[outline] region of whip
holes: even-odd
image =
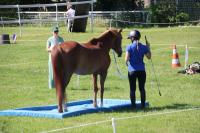
[[[152,69],[154,73],[155,79],[157,84],[157,88],[160,96],[161,96],[160,85],[159,81],[158,80],[155,72],[154,65],[152,59],[150,59],[152,67]],[[147,40],[147,39],[146,35],[145,38],[146,44],[149,44]]]
[[[127,77],[123,74],[122,74],[119,68],[115,55],[115,54],[113,50],[112,51],[114,58],[115,65],[117,72],[120,77],[120,78],[125,79]]]

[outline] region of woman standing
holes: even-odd
[[[60,43],[64,42],[63,38],[58,35],[59,30],[58,27],[54,27],[52,30],[52,32],[53,36],[48,39],[47,42],[46,50],[49,52],[49,59],[48,63],[49,71],[49,81],[48,79],[49,83],[49,87],[50,89],[55,88],[55,85],[53,76],[53,72],[51,58],[51,51],[54,46],[58,44],[62,44]]]
[[[130,97],[131,103],[134,108],[136,107],[135,100],[136,102],[136,97],[135,93],[136,89],[136,80],[138,79],[139,88],[141,99],[141,107],[144,108],[145,106],[146,97],[145,86],[146,78],[145,65],[143,61],[144,55],[149,59],[151,59],[150,45],[149,44],[143,45],[143,44],[139,42],[139,40],[141,36],[140,32],[138,30],[135,30],[131,31],[128,37],[128,39],[131,39],[131,44],[127,46],[126,51],[125,60],[126,64],[128,67],[128,76],[130,87]]]

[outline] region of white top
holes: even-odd
[[[75,14],[75,10],[71,8],[66,12],[68,19],[74,19]]]

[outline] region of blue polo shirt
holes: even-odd
[[[143,60],[145,53],[146,55],[149,51],[148,47],[139,42],[138,45],[138,50],[137,48],[137,44],[135,40],[133,43],[128,45],[126,49],[126,52],[128,52],[130,56],[129,62],[128,65],[128,70],[129,72],[136,71],[145,71],[145,65]]]

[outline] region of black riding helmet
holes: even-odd
[[[131,39],[132,36],[135,40],[139,40],[141,36],[140,32],[138,30],[134,30],[130,32],[127,38],[127,39]]]

